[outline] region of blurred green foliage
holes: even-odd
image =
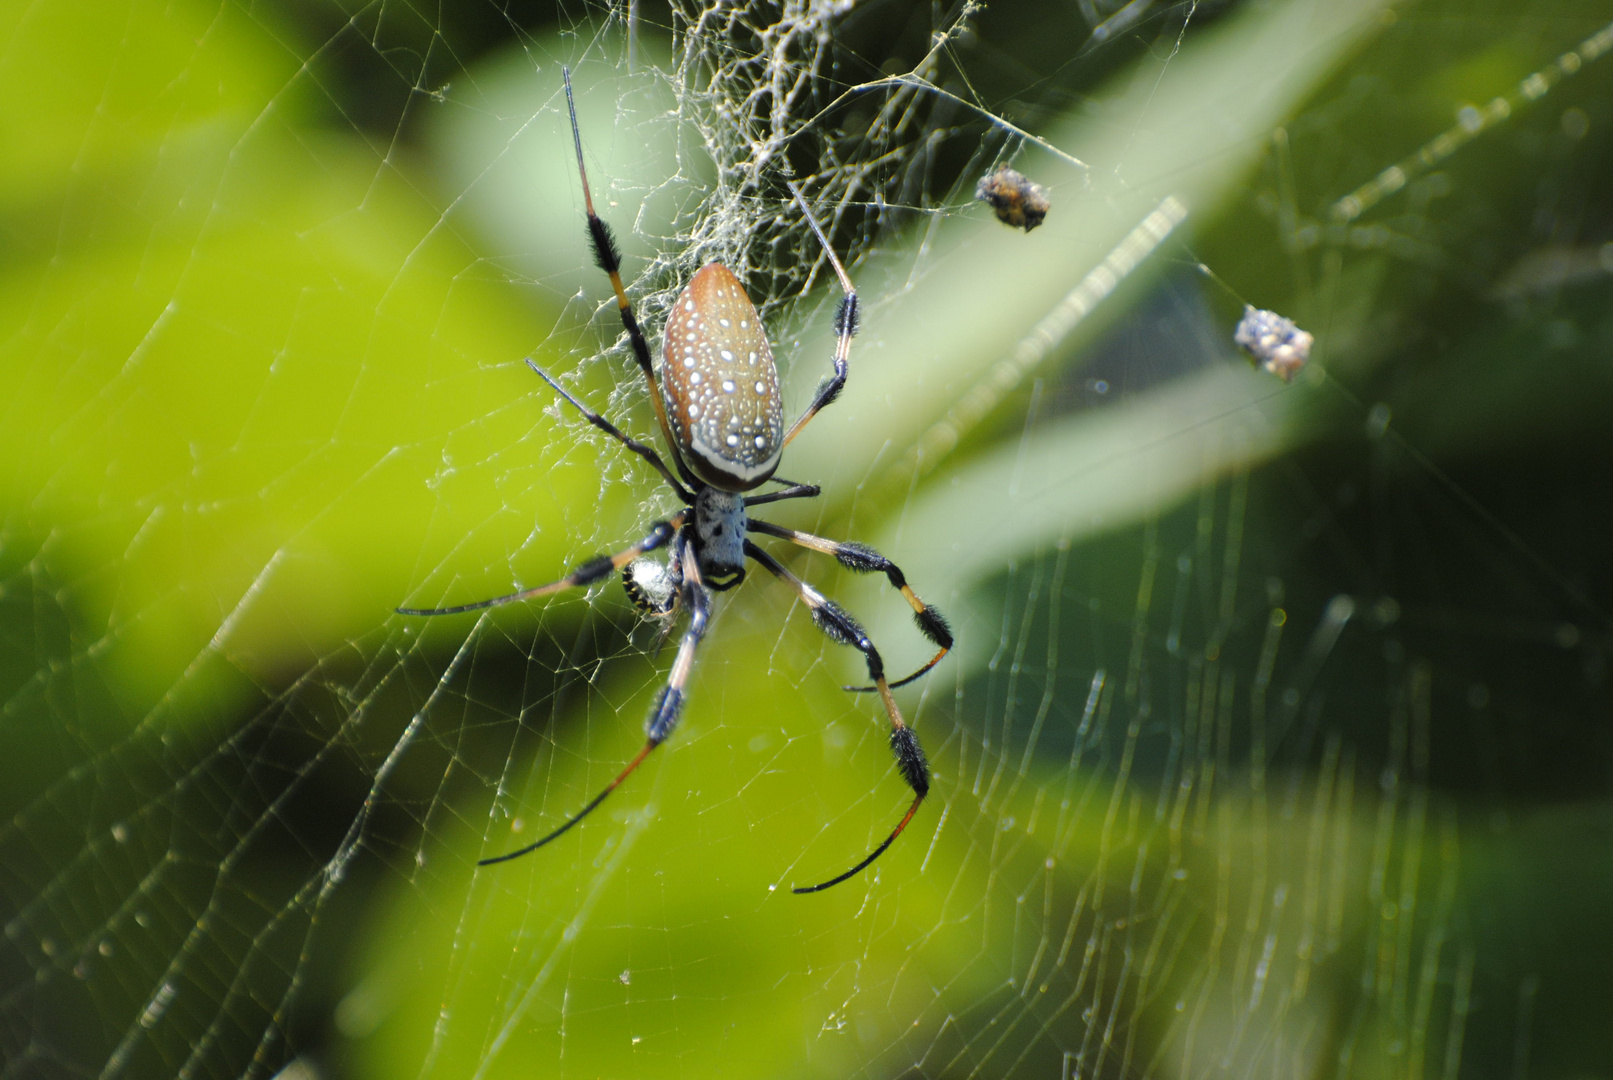
[[[615,328],[580,325],[605,288],[587,264],[558,86],[558,61],[575,58],[595,193],[709,177],[654,79],[601,62],[591,7],[500,50],[457,58],[452,23],[394,4],[371,10],[136,2],[0,12],[0,70],[25,93],[0,110],[0,570],[5,976],[7,1070],[89,1072],[270,1071],[290,1055],[356,1075],[1093,1075],[1244,1069],[1394,1076],[1456,1066],[1474,1076],[1611,1067],[1594,1033],[1613,949],[1588,897],[1607,894],[1606,508],[1565,509],[1595,492],[1607,454],[1610,75],[1599,66],[1411,185],[1377,219],[1341,226],[1327,206],[1597,28],[1597,4],[1557,3],[1549,14],[1442,4],[1207,4],[1200,24],[1122,49],[1028,79],[1007,57],[1048,47],[1048,26],[988,9],[958,55],[993,101],[1080,159],[1088,172],[1033,149],[1020,162],[1051,184],[1056,208],[1034,237],[1008,231],[966,200],[972,176],[933,181],[937,217],[881,240],[855,271],[868,311],[848,395],[792,447],[786,474],[826,485],[822,508],[779,510],[791,525],[876,541],[962,631],[959,653],[904,701],[936,761],[937,793],[904,839],[863,878],[818,897],[786,892],[848,865],[889,828],[903,801],[871,703],[837,689],[857,671],[764,581],[733,595],[703,652],[680,735],[565,845],[491,871],[473,865],[581,806],[633,753],[663,670],[617,594],[427,623],[390,610],[498,595],[629,536],[665,502],[535,383],[522,358],[567,374]],[[1118,240],[1167,195],[1189,207],[1190,226],[975,425],[958,425],[953,456],[903,472],[902,463]],[[1186,272],[1200,257],[1243,295],[1295,316],[1321,340],[1315,371],[1288,389],[1236,362],[1224,341],[1239,306]],[[900,668],[921,652],[890,593],[812,558],[801,570],[863,613]],[[829,351],[823,312],[779,330],[789,401],[802,401]],[[632,259],[687,209],[673,184],[638,206],[609,207]],[[650,427],[624,373],[597,362],[578,372],[578,392]],[[1361,612],[1326,674],[1308,668],[1333,597],[1356,596]],[[889,3],[865,18],[891,30],[890,71],[929,17]],[[1197,567],[1190,641],[1170,640],[1181,553]],[[1148,326],[1185,290],[1189,323],[1151,338]],[[1283,686],[1317,686],[1315,717],[1280,704]],[[406,105],[369,110],[359,69]]]

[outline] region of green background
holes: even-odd
[[[959,629],[959,650],[901,701],[935,761],[935,792],[902,840],[866,874],[818,897],[787,893],[855,862],[906,805],[873,702],[839,691],[860,669],[760,576],[722,602],[677,737],[565,843],[497,869],[473,865],[572,813],[631,757],[668,661],[616,589],[440,621],[390,611],[494,596],[625,542],[670,505],[647,471],[579,425],[521,363],[529,355],[640,435],[653,427],[586,250],[558,71],[574,62],[593,187],[623,239],[636,292],[677,288],[667,243],[698,226],[720,168],[658,75],[683,46],[664,10],[642,12],[637,72],[627,73],[619,11],[204,3],[13,6],[0,25],[0,459],[0,1058],[5,1076],[243,1074],[697,1076],[1610,1075],[1613,986],[1608,473],[1613,392],[1613,63],[1557,61],[1607,23],[1601,4],[1220,4],[1156,9],[1100,48],[1076,8],[1006,4],[970,14],[928,76],[1086,163],[1027,147],[1014,164],[1048,184],[1055,208],[1036,233],[1010,232],[969,199],[977,173],[1014,147],[977,115],[924,96],[887,162],[858,98],[822,119],[865,182],[840,230],[866,310],[848,393],[792,446],[783,473],[825,485],[821,501],[775,507],[778,522],[880,546]],[[833,293],[820,274],[803,298],[791,253],[758,254],[731,232],[719,242],[777,273],[752,280],[797,408],[828,364]],[[959,13],[885,2],[843,16],[822,74],[835,89],[913,70]],[[1000,365],[1115,243],[1169,196],[1189,217],[1095,315],[1011,377]],[[1248,367],[1228,344],[1245,298],[1317,333],[1316,362],[1290,386]],[[862,615],[897,669],[926,656],[899,600],[813,556],[789,564]],[[1354,218],[1338,200],[1409,162],[1406,183]],[[809,176],[829,151],[803,138],[786,164]]]

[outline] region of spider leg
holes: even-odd
[[[756,505],[775,502],[789,499],[817,497],[821,492],[821,488],[817,485],[809,484],[792,484],[786,488],[761,495],[746,497],[744,501],[747,508]]]
[[[585,203],[588,231],[597,266],[608,275],[617,299],[621,319],[628,334],[635,359],[649,386],[651,400],[667,447],[679,474],[690,487],[697,486],[697,482],[682,459],[672,436],[662,392],[654,373],[653,364],[647,342],[633,312],[620,275],[621,254],[610,228],[595,212],[585,170],[580,136],[568,67],[562,67],[563,81]]]
[[[682,526],[688,515],[686,509],[669,519],[655,523],[648,534],[638,543],[614,555],[602,554],[580,565],[565,577],[555,582],[495,598],[451,607],[427,609],[400,607],[395,609],[398,614],[417,616],[449,615],[479,610],[530,599],[593,583],[620,569],[643,554],[666,544]]]
[[[762,549],[747,540],[744,546],[747,555],[777,577],[792,586],[811,612],[814,621],[832,640],[853,646],[863,653],[870,676],[880,694],[891,724],[890,745],[903,778],[914,792],[915,798],[895,828],[869,855],[847,871],[817,885],[791,888],[793,893],[803,894],[821,891],[857,875],[888,849],[910,822],[929,791],[929,772],[926,759],[916,734],[904,721],[884,676],[882,659],[862,628],[849,614],[791,573]]]
[[[835,317],[836,346],[833,360],[835,373],[820,383],[808,408],[792,425],[785,434],[782,445],[787,446],[817,413],[836,399],[847,381],[849,354],[852,337],[857,333],[859,317],[858,298],[850,279],[799,190],[792,182],[789,187],[802,209],[807,221],[819,240],[840,282],[844,295]]]
[[[924,675],[945,657],[955,642],[949,624],[939,610],[926,604],[909,586],[900,568],[893,562],[867,545],[855,542],[839,542],[781,527],[764,521],[750,519],[749,530],[781,538],[804,547],[834,556],[845,567],[859,573],[883,572],[893,587],[900,591],[913,609],[915,621],[921,633],[939,648],[937,653],[916,671],[889,684],[892,689],[907,685]],[[873,692],[876,686],[847,686],[842,688],[856,692]]]
[[[638,768],[651,752],[670,736],[681,716],[686,684],[694,662],[696,649],[706,632],[709,610],[709,598],[692,559],[688,561],[692,571],[683,582],[683,593],[691,614],[667,683],[658,694],[648,717],[646,744],[616,777],[578,812],[554,830],[532,843],[509,853],[480,860],[477,865],[485,866],[508,861],[530,853],[558,838],[575,826],[595,809]],[[674,547],[674,557],[680,555],[687,542],[680,533]]]
[[[525,362],[535,372],[557,393],[577,409],[589,423],[616,439],[628,449],[645,460],[660,473],[667,482],[686,503],[693,503],[695,496],[680,483],[657,453],[650,447],[631,438],[600,415],[590,410],[579,400],[563,388],[544,370],[529,358]]]

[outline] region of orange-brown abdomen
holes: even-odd
[[[694,274],[669,314],[664,331],[661,383],[677,448],[695,474],[708,485],[730,492],[748,491],[766,481],[777,468],[782,447],[783,417],[776,365],[756,310],[736,277],[722,264],[710,263]]]

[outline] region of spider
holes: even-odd
[[[679,296],[665,326],[660,381],[620,277],[621,255],[609,226],[594,212],[568,70],[562,72],[594,260],[609,277],[635,359],[645,378],[671,464],[579,401],[529,358],[526,364],[589,422],[652,466],[685,504],[626,550],[589,559],[559,581],[488,600],[435,609],[397,608],[404,615],[437,616],[480,610],[592,584],[617,571],[632,602],[653,615],[671,617],[684,608],[689,618],[666,684],[650,709],[644,747],[601,792],[561,825],[526,847],[478,861],[485,866],[527,855],[561,836],[589,815],[673,732],[684,708],[686,687],[698,647],[706,632],[714,592],[729,591],[745,578],[747,558],[793,588],[827,637],[862,652],[871,684],[844,689],[878,693],[891,726],[890,744],[899,771],[915,797],[887,838],[855,866],[820,884],[792,888],[797,895],[822,891],[858,874],[888,849],[911,821],[929,790],[929,768],[917,735],[906,723],[890,691],[923,676],[945,656],[954,642],[947,620],[913,591],[897,565],[867,545],[822,538],[749,517],[749,507],[821,494],[818,486],[774,478],[783,450],[818,412],[836,400],[847,380],[849,350],[859,320],[854,286],[796,185],[787,185],[831,263],[844,294],[835,318],[834,373],[821,382],[804,413],[785,429],[776,366],[756,310],[733,272],[715,261],[698,270]],[[881,656],[858,621],[747,538],[749,533],[773,537],[833,556],[852,572],[881,572],[910,604],[919,630],[938,649],[932,658],[906,677],[889,682]],[[665,566],[644,555],[664,547],[669,553]],[[745,494],[770,481],[783,487],[763,494]]]

